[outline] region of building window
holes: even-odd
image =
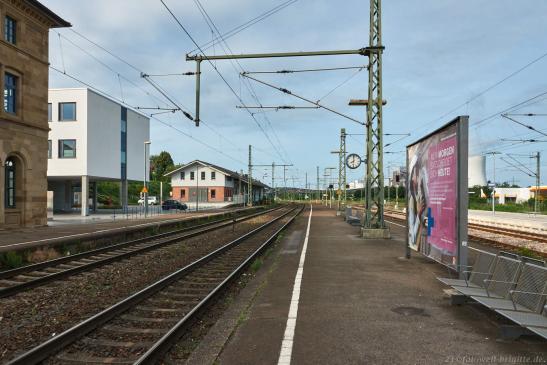
[[[193,171],[191,171],[190,174],[190,180],[194,180],[195,179],[195,175]]]
[[[52,104],[50,103],[48,103],[48,122],[51,122],[52,120]]]
[[[185,198],[186,194],[186,190],[185,189],[181,189],[180,192],[180,198]]]
[[[76,121],[76,103],[72,102],[68,103],[59,103],[59,121]]]
[[[15,182],[16,174],[15,176],[16,170],[15,161],[10,158],[6,160],[5,171],[5,204],[6,208],[16,208],[15,196],[16,198],[16,180]]]
[[[204,171],[202,171],[201,174],[201,180],[205,180],[205,177],[206,175]]]
[[[5,40],[10,43],[12,44],[16,44],[16,28],[17,24],[16,20],[8,16],[5,17],[4,30]]]
[[[52,140],[48,140],[48,159],[51,159],[52,157]]]
[[[216,191],[215,189],[211,189],[210,193],[211,195],[211,199],[215,199],[216,197]]]
[[[181,180],[185,180],[185,172],[183,171],[181,172],[180,173],[180,178]]]
[[[121,130],[120,137],[120,142],[121,149],[120,153],[121,159],[120,172],[120,176],[121,180],[127,180],[127,108],[121,106],[121,115],[120,132]]]
[[[216,173],[217,172],[213,171],[211,173],[211,180],[215,180],[216,178]]]
[[[76,140],[72,139],[73,140],[59,140],[59,158],[76,158]]]
[[[17,85],[18,79],[16,76],[9,73],[5,73],[4,86],[4,111],[12,114],[16,114],[17,110]]]

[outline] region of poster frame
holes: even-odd
[[[406,167],[409,172],[409,149],[413,146],[428,139],[435,135],[456,124],[457,138],[457,177],[456,186],[457,192],[456,223],[457,227],[456,231],[457,247],[456,255],[457,255],[456,265],[451,265],[431,257],[427,256],[443,265],[455,270],[459,273],[460,278],[464,277],[464,273],[468,268],[467,264],[468,260],[468,157],[469,137],[468,139],[469,116],[458,116],[449,122],[410,144],[406,146]],[[409,241],[409,217],[407,208],[406,217],[407,229],[405,255],[407,259],[411,259],[411,249]],[[410,186],[409,174],[405,182],[407,194],[408,194]]]

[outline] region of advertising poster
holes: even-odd
[[[408,195],[407,220],[408,226],[408,246],[412,249],[422,253],[444,264],[455,266],[459,263],[460,243],[459,219],[460,210],[460,184],[462,176],[467,180],[467,173],[461,174],[459,158],[467,159],[467,143],[465,143],[465,151],[461,150],[459,118],[451,123],[407,147]]]

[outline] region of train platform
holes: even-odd
[[[23,228],[0,230],[0,252],[43,245],[60,240],[72,239],[85,239],[97,235],[103,236],[120,232],[126,230],[144,229],[150,226],[172,222],[182,221],[208,215],[222,214],[230,210],[228,209],[216,209],[212,210],[155,215],[146,218],[128,219],[106,219],[99,217],[90,216],[83,219],[79,216],[72,215],[58,216],[55,222],[49,222],[48,226],[28,228]]]
[[[542,214],[526,213],[502,212],[498,211],[493,214],[491,211],[469,210],[468,217],[471,222],[497,225],[518,227],[520,229],[530,229],[534,230],[547,231],[547,215]]]
[[[447,275],[446,269],[431,260],[414,253],[411,259],[404,259],[405,227],[395,224],[391,225],[392,239],[364,240],[359,237],[359,227],[349,225],[331,209],[314,204],[310,219],[310,209],[300,216],[286,233],[275,251],[269,255],[257,277],[246,287],[233,305],[237,310],[228,310],[207,335],[187,363],[252,364],[423,364],[456,363],[545,363],[547,359],[547,346],[540,338],[528,337],[516,341],[504,342],[498,339],[499,321],[493,314],[475,305],[451,306],[443,291],[444,287],[435,277]]]

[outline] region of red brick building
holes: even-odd
[[[195,160],[165,175],[171,177],[171,183],[172,187],[171,196],[172,199],[188,203],[195,202],[199,198],[198,202],[217,203],[245,203],[247,198],[248,180],[247,176],[204,161]],[[253,180],[253,201],[258,202],[263,198],[266,185],[257,180]]]

